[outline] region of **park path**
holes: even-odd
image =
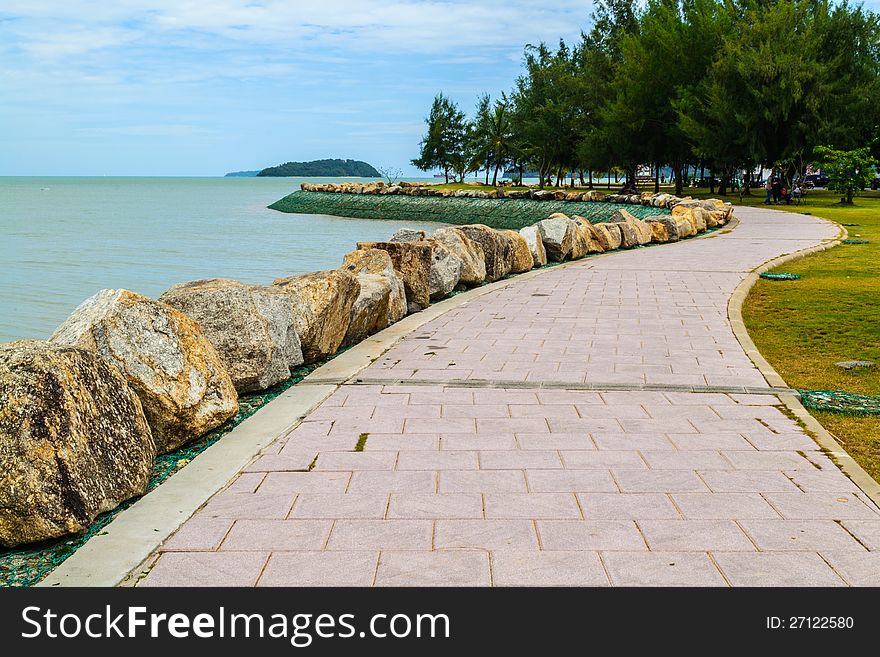
[[[143,585],[497,585],[880,585],[880,512],[781,408],[780,402],[736,340],[727,318],[728,297],[749,271],[775,256],[810,247],[836,235],[835,227],[808,216],[741,207],[738,228],[711,237],[584,260],[508,286],[453,309],[410,334],[360,374],[356,383],[343,385],[290,434],[280,439],[168,540]]]

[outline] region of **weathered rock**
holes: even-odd
[[[606,200],[606,195],[598,190],[591,190],[583,194],[583,200],[591,202],[601,202]]]
[[[119,503],[145,492],[155,456],[155,446],[139,399],[118,369],[93,352],[40,341],[19,341],[0,345],[0,545],[8,548],[84,530],[98,514],[114,509]]]
[[[693,205],[689,203],[682,203],[675,206],[672,210],[673,216],[685,218],[692,226],[695,233],[704,232],[707,227],[703,209],[701,207]]]
[[[545,248],[548,260],[558,262],[564,260],[571,252],[575,235],[575,227],[568,216],[560,213],[554,213],[550,217],[535,224]]]
[[[680,238],[678,224],[674,217],[670,215],[654,215],[644,220],[652,227],[652,241],[665,243],[678,241]],[[660,224],[663,230],[655,227],[655,224]]]
[[[586,242],[587,246],[587,253],[601,253],[606,250],[602,244],[602,239],[591,222],[585,218],[578,216],[573,216],[572,218],[578,226],[578,230],[582,232],[583,238]]]
[[[56,344],[78,347],[93,351],[119,368],[140,400],[159,453],[166,453],[218,426],[234,415],[238,409],[237,395],[232,381],[220,357],[197,322],[173,307],[130,291],[105,289],[83,302],[49,339]]]
[[[431,234],[431,238],[435,240],[460,259],[462,263],[460,275],[460,282],[468,286],[481,285],[486,279],[485,256],[481,245],[477,242],[472,240],[460,231],[452,227],[437,229]]]
[[[834,365],[839,368],[846,370],[865,369],[871,369],[875,366],[875,362],[866,360],[854,360],[852,361],[847,361],[835,362]]]
[[[447,297],[459,282],[463,265],[462,259],[448,249],[440,242],[431,238],[427,238],[425,231],[419,231],[408,229],[399,229],[390,240],[394,242],[417,243],[425,243],[432,247],[432,261],[429,279],[429,291],[431,300],[437,300]]]
[[[395,270],[403,282],[407,300],[408,312],[417,312],[428,306],[430,302],[430,276],[432,261],[432,247],[424,242],[359,242],[357,246],[359,250],[372,249],[379,249],[385,251],[389,254]]]
[[[676,223],[678,234],[680,239],[696,235],[696,231],[692,222],[685,217],[680,215],[678,216],[672,216],[672,220]]]
[[[427,235],[425,231],[406,228],[402,228],[397,231],[394,234],[389,240],[393,242],[411,242],[425,239]]]
[[[539,230],[536,224],[522,228],[519,232],[527,244],[533,259],[533,267],[540,267],[547,264],[547,256]]]
[[[534,258],[529,244],[519,232],[512,230],[505,230],[500,231],[512,241],[514,250],[511,273],[523,273],[530,270],[534,267]]]
[[[305,363],[311,363],[334,355],[347,334],[351,317],[352,308],[360,292],[359,279],[351,272],[341,268],[276,279],[272,284],[287,294],[295,320],[295,327],[300,337]]]
[[[604,222],[593,225],[596,237],[601,247],[606,251],[614,250],[620,248],[621,242],[621,233],[617,224]]]
[[[389,254],[385,251],[377,249],[366,249],[352,252],[346,255],[342,267],[356,275],[360,286],[359,294],[352,307],[349,326],[342,344],[354,344],[402,319],[407,314],[407,305],[403,282],[395,271]]]
[[[635,217],[626,210],[617,210],[608,222],[617,224],[621,232],[621,247],[628,248],[649,243],[652,236],[651,229],[643,222]]]
[[[166,291],[158,300],[179,310],[198,322],[220,357],[238,393],[265,389],[290,377],[290,369],[303,363],[301,344],[295,326],[295,319],[287,295],[272,286],[253,286],[226,279],[208,279],[179,284]]]
[[[456,228],[468,238],[480,244],[483,250],[487,281],[491,282],[501,279],[511,271],[515,246],[512,240],[508,238],[498,231],[481,224],[466,225],[460,226]]]

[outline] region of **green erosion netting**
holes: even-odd
[[[798,274],[783,272],[765,272],[760,274],[760,278],[771,280],[779,280],[783,281],[796,280],[802,277]]]
[[[555,212],[581,216],[593,223],[605,222],[617,209],[625,209],[637,218],[644,219],[650,216],[670,214],[670,210],[648,206],[596,202],[541,201],[528,199],[474,199],[470,198],[388,195],[372,195],[297,191],[272,204],[268,208],[284,212],[303,214],[321,214],[344,217],[402,221],[432,221],[459,225],[479,223],[498,229],[519,229],[545,219]]]
[[[880,397],[853,394],[842,391],[812,390],[799,390],[802,405],[808,409],[860,415],[880,415]]]
[[[870,240],[856,239],[844,239],[841,244],[853,245],[868,244]]]
[[[32,586],[40,581],[93,536],[99,534],[116,515],[136,502],[136,498],[122,503],[115,509],[98,517],[88,529],[80,534],[49,540],[36,544],[9,549],[0,549],[0,587],[15,587]],[[289,379],[261,393],[242,395],[239,399],[239,412],[222,426],[173,452],[156,457],[148,487],[148,492],[155,488],[263,406],[303,379],[307,374],[323,363],[316,363],[311,365],[297,368]]]

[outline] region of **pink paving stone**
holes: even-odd
[[[872,520],[844,520],[842,523],[843,527],[853,535],[864,545],[870,550],[875,551],[880,551],[880,520],[876,519]]]
[[[198,515],[217,518],[238,518],[242,517],[257,518],[286,518],[296,496],[295,492],[275,492],[261,488],[257,493],[232,493],[225,491],[215,495]]]
[[[189,552],[181,553],[170,552],[161,555],[147,577],[137,585],[148,587],[171,587],[184,585],[189,587],[212,586],[253,586],[260,575],[269,555],[267,552]]]
[[[518,433],[516,437],[519,448],[526,450],[595,450],[596,446],[589,434],[579,433],[572,434],[544,433]]]
[[[476,421],[472,418],[438,418],[436,419],[407,419],[404,431],[406,433],[427,433],[431,434],[438,433],[474,433],[476,430]]]
[[[613,432],[597,432],[592,434],[593,439],[599,450],[672,450],[676,449],[672,442],[663,434],[656,433],[642,434],[628,434]]]
[[[405,552],[385,551],[381,553],[375,582],[376,586],[429,586],[433,587],[452,586],[490,586],[489,554],[484,550],[456,550],[451,551],[417,552],[411,551]]]
[[[875,510],[870,508],[852,493],[840,493],[820,492],[818,493],[765,493],[764,497],[777,509],[782,516],[788,519],[871,519],[880,524],[880,518]]]
[[[543,550],[647,550],[645,543],[635,523],[629,520],[538,520],[536,524]]]
[[[573,405],[555,405],[550,407],[543,405],[518,405],[514,404],[509,406],[510,416],[514,418],[576,418],[580,417],[576,409]]]
[[[865,548],[838,524],[831,520],[742,520],[739,524],[749,535],[761,551],[849,551],[864,552]]]
[[[683,470],[636,470],[615,468],[611,471],[622,492],[651,492],[670,493],[693,492],[708,492],[707,486],[693,471]]]
[[[724,456],[733,464],[734,469],[745,470],[783,470],[814,469],[815,467],[808,459],[794,452],[728,451],[723,451]]]
[[[433,520],[338,520],[334,523],[326,549],[337,551],[366,550],[370,549],[389,550],[430,550],[432,546],[432,532]]]
[[[403,518],[457,518],[462,519],[483,517],[483,503],[482,496],[477,493],[392,493],[387,515],[388,519]]]
[[[445,470],[439,472],[439,493],[467,492],[490,493],[523,493],[527,491],[525,476],[522,471],[468,471]]]
[[[788,471],[783,473],[802,490],[809,493],[820,492],[844,492],[849,493],[859,491],[858,487],[844,474],[839,469],[823,471],[813,469],[812,471],[804,470]]]
[[[799,492],[797,487],[782,471],[729,471],[716,470],[712,471],[701,471],[697,473],[713,492]]]
[[[499,586],[608,586],[608,578],[597,553],[588,551],[521,552],[517,551],[496,551],[491,553],[493,584]]]
[[[432,471],[361,471],[353,473],[347,490],[349,494],[405,492],[423,492],[432,493],[437,491],[437,474]]]
[[[644,450],[642,455],[650,468],[657,470],[667,470],[671,469],[684,470],[695,470],[730,469],[730,463],[719,452],[707,450],[699,451],[671,451],[667,450],[653,451]]]
[[[386,419],[394,418],[417,419],[428,419],[441,417],[441,406],[437,404],[432,405],[424,404],[422,405],[399,405],[377,408],[375,412],[374,417]]]
[[[479,456],[479,466],[481,470],[494,470],[551,469],[562,468],[562,463],[558,451],[520,450],[510,450],[508,451],[480,451]]]
[[[512,519],[498,520],[441,520],[436,521],[434,533],[434,548],[438,550],[458,550],[465,549],[502,550],[512,549],[519,550],[538,550],[538,543],[533,522],[529,520]]]
[[[483,496],[484,500],[486,518],[495,518],[502,519],[506,518],[557,519],[581,519],[582,517],[575,495],[571,493],[488,493]]]
[[[397,460],[398,453],[394,451],[384,452],[380,451],[344,452],[331,452],[320,453],[313,470],[318,471],[352,471],[375,470],[393,470]]]
[[[678,449],[691,451],[702,450],[741,450],[752,451],[756,448],[744,438],[741,434],[729,432],[720,432],[709,434],[668,434],[668,438]]]
[[[785,450],[786,451],[815,451],[820,449],[817,443],[816,443],[806,435],[794,433],[783,434],[747,432],[742,435],[752,445],[757,449],[763,451]]]
[[[503,404],[463,404],[461,405],[444,405],[442,408],[442,415],[446,418],[505,418],[510,417],[507,406]]]
[[[448,450],[515,450],[517,447],[516,437],[512,434],[443,434],[440,443],[441,449]]]
[[[675,493],[670,496],[686,519],[720,519],[781,518],[778,512],[760,495],[756,493]]]
[[[321,551],[303,552],[278,552],[271,555],[257,584],[261,587],[283,586],[284,587],[328,586],[363,587],[372,585],[378,562],[378,551],[362,551],[340,552]]]
[[[566,469],[607,469],[611,467],[617,467],[629,469],[643,469],[647,467],[645,461],[639,452],[632,450],[561,450],[559,453]]]
[[[370,434],[364,446],[364,451],[390,451],[413,450],[434,450],[439,449],[440,443],[440,434]]]
[[[215,551],[233,524],[233,519],[211,517],[204,514],[198,514],[183,525],[167,540],[161,546],[161,551]]]
[[[476,419],[477,432],[494,434],[503,433],[538,433],[548,431],[547,421],[543,419],[533,418],[491,418],[487,419]]]
[[[854,586],[880,587],[880,552],[862,552],[864,553],[845,551],[847,552],[823,552],[822,555],[839,574],[849,583]]]
[[[441,451],[411,451],[399,452],[397,466],[397,471],[422,470],[451,470],[478,469],[478,452],[472,451],[439,450]]]
[[[269,472],[266,476],[257,493],[273,494],[309,492],[332,492],[339,493],[344,492],[351,477],[351,472]]]
[[[332,524],[331,520],[312,520],[238,519],[229,532],[220,547],[220,551],[279,551],[302,550],[319,550],[323,548]]]
[[[832,586],[845,586],[845,582],[840,577],[818,554],[808,552],[791,554],[769,553],[747,553],[713,552],[714,559],[732,586],[768,587],[773,586],[801,587]]]
[[[620,586],[727,586],[725,581],[706,553],[691,552],[607,552],[601,555],[613,585]]]
[[[728,520],[700,520],[684,519],[680,520],[647,519],[637,521],[651,551],[712,551],[716,550],[733,551],[755,551],[756,548],[735,522]]]
[[[262,473],[242,473],[230,483],[224,492],[233,493],[254,493],[263,480],[265,475]]]
[[[577,497],[585,519],[637,520],[642,519],[677,519],[681,516],[671,502],[668,495],[656,493],[578,493]]]
[[[586,419],[601,418],[628,418],[637,419],[649,417],[644,408],[639,405],[624,405],[608,406],[596,404],[577,404],[575,408],[579,416]]]
[[[246,468],[245,473],[281,471],[306,471],[316,455],[316,451],[312,450],[302,451],[296,454],[283,455],[279,454],[269,454],[261,456],[252,464]]]
[[[587,470],[549,470],[531,469],[525,471],[530,492],[617,492],[618,488],[608,470],[595,469]]]
[[[381,519],[385,516],[390,496],[386,493],[352,493],[344,494],[322,493],[305,493],[299,495],[289,516],[291,518],[333,519],[340,518],[364,518]]]

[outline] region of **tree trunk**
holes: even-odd
[[[714,168],[710,168],[709,174],[710,180],[710,194],[714,195],[715,191],[715,179]]]
[[[675,196],[682,196],[683,184],[683,175],[681,163],[677,163],[673,163],[673,174],[675,186]]]
[[[753,168],[749,167],[744,175],[742,196],[751,196],[751,187],[752,169]]]
[[[705,165],[703,160],[701,157],[700,162],[700,176],[699,183],[702,187],[702,183],[705,179]]]
[[[489,179],[489,162],[487,158],[485,165],[486,170],[485,175],[485,184],[488,185]]]
[[[611,190],[611,171],[609,168],[607,176],[607,189]]]
[[[446,167],[444,167],[444,171],[445,181],[447,185],[449,182],[449,170],[448,166]]]
[[[498,172],[500,165],[500,163],[496,163],[495,169],[493,175],[492,186],[495,187],[497,186],[497,178]]]
[[[591,168],[588,172],[588,187],[589,189],[593,189],[593,174]]]
[[[660,167],[659,163],[655,163],[654,176],[654,192],[655,194],[659,193],[660,189]]]

